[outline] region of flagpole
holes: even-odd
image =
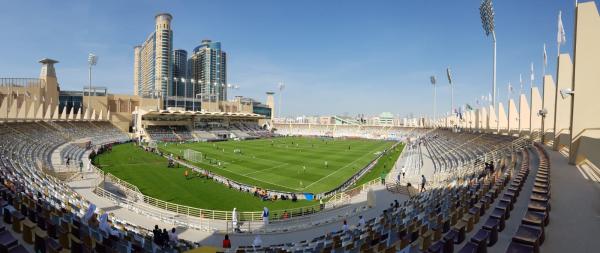
[[[542,79],[546,74],[547,55],[546,52],[546,45],[544,42],[544,46],[543,63],[543,72]]]

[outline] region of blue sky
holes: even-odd
[[[173,14],[174,47],[190,51],[205,38],[220,41],[228,54],[228,80],[242,87],[231,94],[248,96],[265,101],[264,91],[276,90],[276,83],[283,80],[287,86],[283,94],[283,115],[343,114],[375,114],[386,111],[402,115],[432,115],[432,89],[429,83],[429,75],[436,75],[438,79],[438,112],[449,111],[450,93],[445,76],[445,67],[450,66],[455,81],[455,104],[474,103],[475,99],[491,91],[492,40],[484,36],[479,17],[479,0],[442,1],[425,0],[417,1],[241,1],[25,1],[4,1],[0,13],[0,23],[4,24],[0,50],[0,77],[36,77],[39,73],[38,59],[48,57],[60,60],[56,70],[63,90],[81,89],[87,83],[87,53],[93,52],[100,56],[99,63],[94,69],[94,84],[108,87],[111,93],[132,93],[133,46],[141,43],[153,29],[154,15],[160,11]],[[541,78],[542,46],[546,42],[549,58],[548,73],[555,73],[557,14],[562,9],[568,44],[562,47],[562,52],[572,52],[574,0],[495,0],[498,47],[498,82],[501,100],[506,100],[506,87],[509,80],[518,88],[519,72],[529,81],[530,62],[534,61],[537,81]]]

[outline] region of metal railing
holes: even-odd
[[[232,230],[232,211],[214,210],[192,207],[173,203],[145,195],[139,191],[137,187],[126,182],[107,172],[102,171],[93,165],[90,165],[90,172],[98,176],[94,186],[94,192],[98,195],[110,199],[138,212],[147,215],[176,224],[184,225],[189,223],[189,227],[207,230]],[[342,193],[339,195],[331,197],[322,205],[318,203],[314,205],[288,209],[274,210],[270,211],[270,215],[269,220],[273,222],[284,221],[292,221],[308,217],[315,216],[313,214],[335,209],[348,205],[351,199]],[[248,229],[253,230],[259,229],[264,230],[263,225],[262,211],[237,211],[238,222],[244,222]],[[105,189],[104,185],[107,181],[117,186],[122,190],[126,197],[120,196]],[[372,185],[375,180],[366,184]],[[153,212],[149,211],[153,209],[159,209]]]
[[[496,161],[502,158],[506,155],[511,152],[517,151],[531,145],[531,141],[528,137],[524,136],[516,139],[511,142],[501,146],[491,151],[485,153],[473,159],[471,163],[466,163],[462,168],[449,171],[439,172],[433,175],[433,180],[432,184],[437,186],[441,185],[445,185],[455,180],[467,177],[481,171],[486,161]]]
[[[41,87],[45,83],[43,79],[37,78],[0,78],[0,88],[22,88],[37,87]]]

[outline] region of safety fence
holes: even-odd
[[[139,191],[137,187],[118,178],[110,173],[102,171],[93,165],[90,165],[90,172],[97,175],[97,179],[95,182],[95,191],[98,195],[105,196],[110,196],[113,200],[118,199],[130,204],[132,203],[143,204],[148,208],[153,207],[174,214],[183,215],[189,218],[196,218],[214,220],[231,221],[233,216],[232,211],[213,210],[187,206],[173,203],[145,195]],[[287,220],[292,220],[300,217],[312,215],[327,210],[332,210],[346,205],[350,203],[350,199],[340,195],[331,198],[322,204],[317,202],[313,205],[282,210],[270,210],[270,221]],[[241,222],[249,221],[250,222],[260,222],[263,220],[262,215],[262,211],[249,212],[245,211],[236,212],[237,220]],[[106,189],[112,186],[118,189],[117,194]]]

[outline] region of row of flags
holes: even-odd
[[[557,39],[557,53],[560,54],[560,46],[566,44],[566,34],[564,28],[562,20],[562,13],[560,10],[558,14]],[[454,108],[452,113],[461,120],[463,119],[463,113],[474,110],[473,106],[467,103],[468,104]],[[548,59],[546,45],[544,42],[543,47],[543,73],[545,76],[545,70],[548,64]],[[533,61],[530,66],[530,72],[531,70],[530,78],[532,87],[535,79],[534,70],[534,66]],[[481,101],[492,101],[492,97],[491,93],[487,96],[481,96]],[[524,91],[523,90],[523,81],[521,73],[519,76],[520,92]],[[514,92],[514,88],[510,82],[508,84],[508,93],[511,94]],[[451,70],[447,69],[447,75],[451,86],[451,76],[450,71]],[[480,107],[480,103],[479,99],[476,99],[476,105]],[[435,77],[432,76],[431,82],[435,85]]]

